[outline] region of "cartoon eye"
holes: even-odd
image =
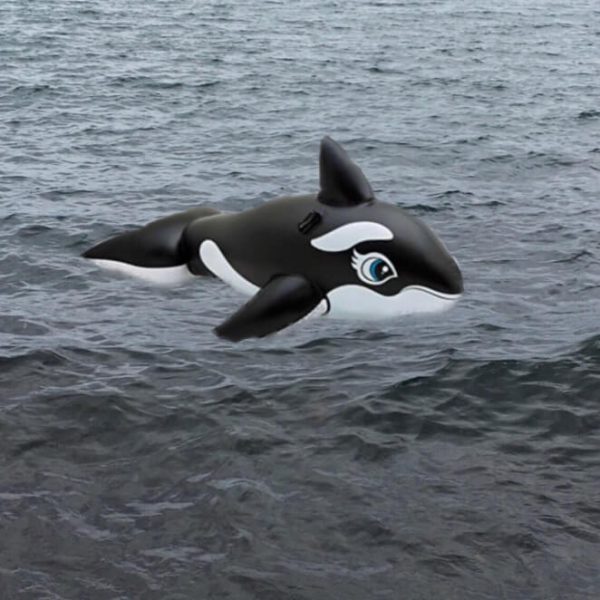
[[[352,257],[352,265],[361,280],[366,283],[372,285],[380,285],[388,281],[393,278],[397,277],[397,273],[392,263],[382,254],[373,252],[365,255],[361,255],[355,250]]]

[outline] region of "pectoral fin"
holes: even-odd
[[[215,329],[216,335],[235,342],[252,337],[262,337],[276,332],[303,318],[313,310],[325,296],[312,282],[299,275],[282,275],[274,278],[257,292],[253,297],[234,314]]]

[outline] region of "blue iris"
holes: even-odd
[[[383,260],[378,258],[378,259],[373,260],[369,268],[369,272],[374,281],[382,281],[385,277],[390,268],[387,265]]]

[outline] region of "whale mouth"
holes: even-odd
[[[443,292],[429,288],[425,286],[416,285],[412,285],[406,287],[401,290],[400,294],[407,291],[412,290],[416,290],[432,296],[436,297],[440,299],[454,302],[458,300],[462,295],[462,291],[453,293],[449,293]]]
[[[402,289],[399,293],[393,296],[382,295],[374,290],[361,285],[351,284],[341,286],[330,291],[327,295],[330,307],[328,315],[334,318],[364,320],[380,320],[394,318],[407,315],[444,312],[453,306],[461,297],[463,293],[447,293],[419,285],[412,285]]]

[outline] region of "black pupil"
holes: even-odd
[[[375,275],[377,280],[381,280],[385,278],[389,273],[389,267],[384,261],[378,260],[374,267]]]

